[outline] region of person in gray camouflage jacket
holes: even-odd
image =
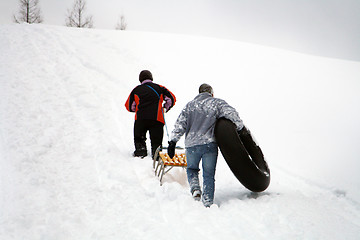
[[[178,117],[171,135],[168,148],[168,153],[171,158],[174,157],[176,144],[185,133],[185,143],[187,162],[187,167],[186,171],[191,193],[194,199],[198,200],[202,199],[203,204],[209,208],[213,203],[215,187],[215,173],[218,153],[218,149],[214,133],[214,130],[217,119],[222,118],[230,119],[236,126],[238,132],[245,126],[240,118],[236,110],[225,101],[214,97],[212,87],[207,84],[202,84],[199,89],[199,94],[191,101],[186,105]],[[203,191],[201,191],[199,180],[199,164],[202,159],[203,177]]]

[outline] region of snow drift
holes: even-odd
[[[360,235],[360,179],[359,175],[360,109],[360,63],[312,56],[261,46],[217,39],[138,32],[93,30],[25,24],[0,26],[0,182],[0,239],[255,239],[357,239]],[[272,183],[264,193],[254,194],[242,187],[230,171],[223,158],[219,156],[216,179],[215,205],[206,210],[201,203],[193,201],[189,193],[185,171],[176,168],[164,176],[164,185],[160,188],[158,180],[153,174],[151,158],[135,159],[130,156],[133,150],[132,129],[134,116],[126,111],[123,105],[129,93],[138,83],[138,73],[147,68],[153,72],[154,80],[172,90],[178,99],[176,106],[165,116],[169,132],[185,103],[195,97],[199,84],[206,82],[213,86],[216,97],[222,98],[237,109],[244,122],[254,134],[263,150],[272,172]]]

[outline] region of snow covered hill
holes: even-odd
[[[312,56],[261,46],[217,39],[138,32],[79,29],[41,25],[23,25],[0,25],[0,239],[59,239],[63,240],[96,239],[252,239],[341,239],[354,240],[360,237],[360,151],[358,146],[360,141],[360,63]],[[219,156],[216,179],[215,205],[206,210],[201,203],[193,201],[189,193],[185,170],[173,169],[165,176],[163,187],[154,175],[150,158],[139,159],[130,157],[133,150],[132,131],[134,116],[125,110],[124,103],[130,92],[138,83],[138,73],[144,69],[152,70],[155,81],[169,88],[178,98],[176,106],[166,115],[167,127],[171,131],[176,118],[187,101],[196,96],[199,85],[205,82],[214,87],[216,97],[222,98],[235,107],[260,144],[270,166],[272,178],[269,188],[264,193],[254,194],[245,189],[231,173],[223,158]],[[164,144],[168,141],[165,133]]]

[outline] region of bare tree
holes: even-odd
[[[20,10],[18,16],[14,15],[13,17],[14,22],[18,23],[22,23],[25,22],[30,24],[35,23],[39,23],[43,22],[40,9],[38,6],[39,2],[39,0],[19,0],[20,4]]]
[[[120,17],[116,26],[116,30],[126,30],[127,26],[127,23],[125,21],[125,16],[122,14]]]
[[[70,11],[68,8],[68,15],[66,19],[66,26],[70,27],[87,28],[91,28],[93,27],[93,23],[92,16],[89,16],[85,17],[84,14],[86,7],[86,1],[84,0],[75,0],[73,7],[74,8]]]

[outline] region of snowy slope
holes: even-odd
[[[0,26],[0,177],[0,239],[202,239],[357,239],[360,235],[360,178],[358,174],[360,153],[358,146],[360,139],[360,63],[311,56],[260,46],[216,39],[138,32],[90,30],[25,24]],[[216,178],[215,205],[208,210],[190,197],[185,172],[178,168],[167,173],[162,187],[153,173],[151,158],[135,159],[130,156],[133,150],[132,137],[133,115],[125,111],[124,103],[129,93],[138,83],[138,72],[146,68],[153,72],[155,82],[165,85],[178,97],[177,105],[165,116],[169,132],[184,104],[195,96],[199,85],[205,81],[214,87],[216,97],[222,98],[235,107],[262,147],[270,167],[272,176],[270,187],[262,194],[253,194],[240,185],[228,168],[223,158],[219,157]]]

